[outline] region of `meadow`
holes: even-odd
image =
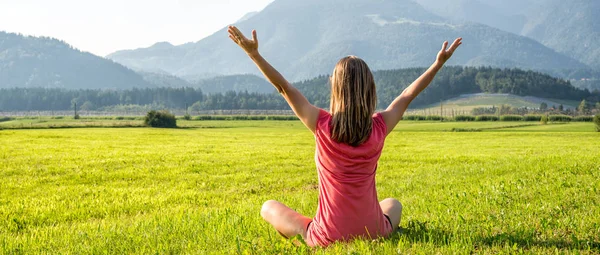
[[[317,206],[318,187],[314,159],[314,137],[297,121],[179,121],[180,129],[159,129],[128,127],[119,128],[13,129],[0,130],[0,254],[313,254],[549,254],[600,254],[600,133],[595,132],[592,123],[577,123],[544,125],[501,122],[462,123],[404,122],[389,136],[379,164],[377,183],[380,200],[390,196],[399,199],[404,205],[401,229],[389,238],[372,241],[361,240],[313,249],[282,238],[258,215],[262,202],[271,199],[279,200],[307,216],[313,216]],[[9,127],[35,128],[32,120],[19,120],[0,124]],[[68,120],[47,120],[46,125],[64,124]],[[457,129],[476,129],[482,132],[448,132]],[[136,120],[122,120],[136,126]]]

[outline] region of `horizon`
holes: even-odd
[[[51,37],[65,42],[77,49],[103,57],[120,50],[128,50],[149,47],[159,42],[168,42],[174,45],[196,42],[213,34],[224,27],[235,22],[248,13],[262,10],[274,0],[230,0],[226,1],[212,0],[203,0],[199,1],[185,0],[170,1],[158,0],[145,1],[137,0],[124,2],[113,0],[92,3],[73,0],[44,1],[38,0],[24,0],[16,2],[0,2],[0,31],[38,37]],[[140,13],[140,6],[145,7]],[[193,34],[188,31],[199,31]],[[157,19],[157,15],[165,15]]]

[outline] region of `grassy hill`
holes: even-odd
[[[467,94],[441,102],[445,110],[453,109],[454,111],[469,112],[474,108],[487,107],[498,107],[502,105],[507,105],[516,108],[520,108],[524,107],[529,108],[539,108],[542,103],[546,103],[549,107],[563,105],[565,109],[575,109],[579,103],[579,102],[571,100],[548,99],[530,96],[520,96],[508,94],[494,94],[478,93],[476,94]],[[413,111],[440,111],[440,103],[436,103],[413,109]]]

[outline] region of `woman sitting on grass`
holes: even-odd
[[[387,237],[398,228],[401,219],[402,205],[398,200],[389,198],[378,203],[375,181],[378,160],[381,154],[386,136],[390,133],[401,119],[408,106],[430,83],[436,74],[462,43],[462,38],[457,38],[448,50],[448,42],[444,42],[435,62],[427,71],[412,84],[383,112],[375,113],[377,105],[376,89],[372,73],[364,61],[354,56],[345,57],[338,62],[331,77],[331,104],[330,112],[315,107],[275,69],[259,54],[256,31],[252,31],[252,40],[247,39],[235,26],[229,26],[229,37],[245,51],[265,76],[282,95],[305,126],[312,131],[316,139],[316,153],[315,157],[319,180],[319,203],[315,217],[311,219],[298,213],[278,201],[268,201],[264,203],[261,212],[262,217],[273,226],[279,233],[288,238],[301,235],[309,246],[327,246],[337,241],[347,241],[356,238],[370,238]]]

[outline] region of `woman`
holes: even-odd
[[[268,201],[263,204],[261,216],[286,238],[301,235],[309,246],[327,246],[337,241],[347,241],[357,238],[370,238],[387,237],[398,228],[401,219],[402,205],[398,200],[390,198],[378,202],[375,184],[375,174],[386,136],[391,132],[401,119],[409,105],[431,82],[437,73],[462,43],[462,38],[457,38],[448,49],[448,42],[444,42],[436,60],[426,72],[415,81],[398,96],[384,112],[376,113],[377,100],[375,83],[371,72],[365,61],[353,56],[345,57],[338,62],[331,77],[331,99],[330,112],[315,107],[275,69],[259,54],[256,30],[252,31],[252,40],[247,39],[235,26],[230,26],[228,30],[230,38],[244,50],[266,77],[282,95],[305,126],[316,136],[316,153],[315,158],[319,179],[319,202],[316,216],[312,219],[298,213],[278,201]]]

